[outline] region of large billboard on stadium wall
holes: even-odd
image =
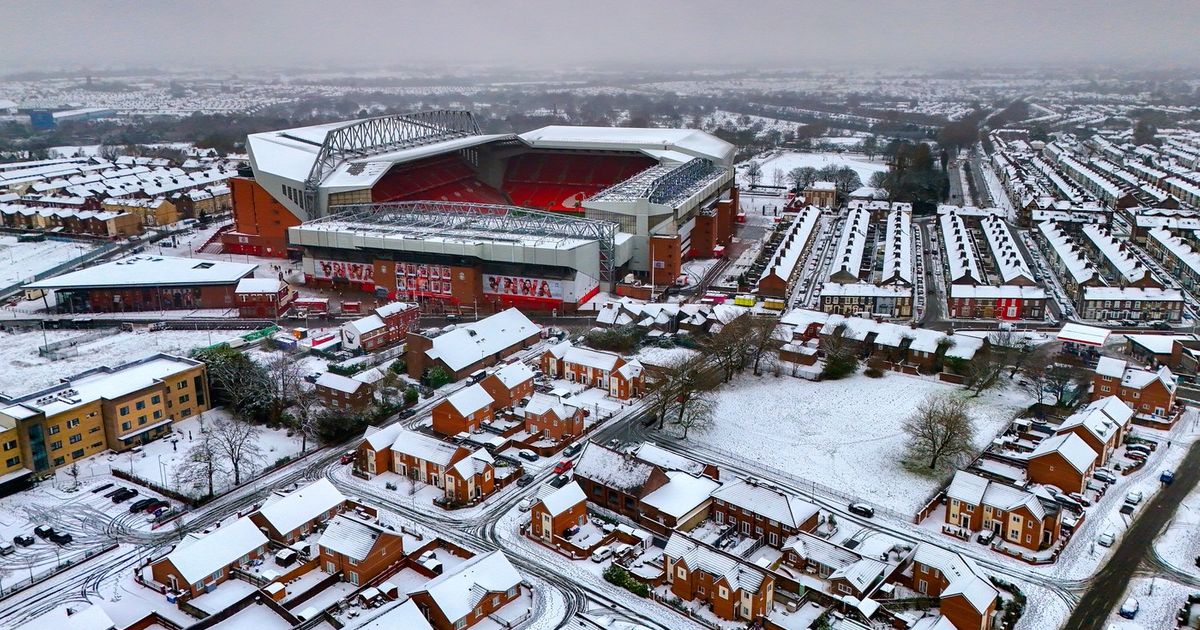
[[[485,295],[531,300],[563,302],[565,295],[562,281],[527,277],[489,274],[483,274],[483,291]]]
[[[447,299],[452,296],[452,270],[450,266],[443,265],[396,262],[396,294],[402,296]]]
[[[313,277],[322,280],[343,280],[363,284],[374,284],[374,266],[369,263],[362,263],[313,259]]]

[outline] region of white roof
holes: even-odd
[[[199,259],[145,255],[139,255],[104,263],[26,285],[26,288],[58,289],[65,288],[155,286],[234,284],[254,272],[256,265]]]
[[[1085,287],[1083,291],[1083,299],[1087,301],[1110,300],[1168,302],[1183,302],[1182,293],[1177,289],[1153,287],[1123,287],[1110,286],[1106,287]]]
[[[744,479],[726,484],[713,492],[713,498],[736,506],[796,529],[818,512],[818,507],[784,492],[759,483],[752,484]]]
[[[385,531],[379,527],[344,514],[340,514],[332,519],[318,540],[318,545],[333,552],[342,554],[357,561],[365,560],[373,549],[376,539]]]
[[[1095,371],[1097,374],[1113,378],[1121,378],[1124,374],[1127,365],[1127,361],[1114,357],[1102,356],[1098,361]]]
[[[37,409],[49,416],[99,400],[113,400],[142,389],[201,365],[198,361],[162,354],[158,354],[111,368],[103,366],[72,376],[64,378],[57,385],[24,395],[12,400],[5,412],[15,417],[27,417],[28,413],[22,410]]]
[[[1089,326],[1072,322],[1064,325],[1057,335],[1058,340],[1079,343],[1094,346],[1103,346],[1111,332],[1107,329],[1093,326]]]
[[[493,373],[505,388],[511,389],[533,378],[535,374],[532,368],[523,362],[518,361],[506,365],[497,370]]]
[[[1002,298],[1019,298],[1027,300],[1039,300],[1046,299],[1046,293],[1044,288],[1040,286],[1006,285],[950,285],[949,290],[951,298],[995,299]]]
[[[390,448],[404,429],[400,424],[393,424],[382,428],[370,426],[366,429],[364,438],[366,443],[370,446],[371,450],[379,451],[385,448]]]
[[[957,212],[949,212],[940,215],[939,219],[944,251],[947,259],[951,283],[966,279],[974,283],[981,283],[984,277],[978,266],[978,257],[970,234],[964,222]]]
[[[427,620],[422,614],[414,601],[410,599],[398,607],[389,610],[380,616],[358,627],[361,630],[434,630]],[[930,630],[942,630],[939,628]]]
[[[882,275],[882,282],[890,282],[899,280],[911,286],[913,279],[912,256],[912,239],[911,212],[907,210],[898,208],[891,211],[887,217]]]
[[[372,314],[343,324],[343,328],[359,335],[362,335],[372,331],[383,328],[387,325],[380,316],[376,314]]]
[[[985,579],[975,574],[969,578],[952,581],[942,592],[940,597],[944,598],[956,595],[962,595],[978,612],[986,612],[998,596],[998,591]]]
[[[583,366],[608,372],[613,369],[620,356],[614,353],[573,346],[568,347],[562,358],[564,362]]]
[[[677,519],[685,516],[709,500],[713,491],[720,487],[720,483],[708,478],[679,471],[667,471],[669,482],[651,493],[642,499],[643,503]]]
[[[243,556],[267,544],[267,538],[249,518],[241,518],[210,533],[185,544],[181,544],[165,557],[177,570],[188,584],[194,584],[238,560]]]
[[[381,317],[386,317],[409,310],[413,308],[418,308],[415,304],[407,302],[389,302],[375,309],[375,314]]]
[[[490,594],[504,592],[519,585],[523,579],[501,551],[494,551],[470,559],[450,569],[442,575],[428,582],[422,587],[409,591],[410,595],[414,593],[426,592],[448,620],[452,623],[466,616]]]
[[[365,384],[360,381],[331,372],[325,372],[320,375],[315,384],[319,386],[347,393],[354,393]]]
[[[410,455],[418,459],[430,462],[444,467],[449,466],[454,455],[457,451],[458,447],[454,445],[437,439],[424,434],[409,430],[399,430],[392,447],[394,451]]]
[[[677,561],[683,561],[692,570],[702,570],[713,575],[718,579],[722,577],[726,578],[732,590],[743,590],[749,593],[756,593],[764,581],[765,574],[756,568],[741,562],[728,555],[718,552],[696,542],[680,532],[672,532],[662,555]]]
[[[849,210],[833,251],[834,260],[830,268],[829,277],[832,282],[837,274],[845,274],[858,279],[860,271],[870,220],[870,212],[862,208]]]
[[[595,442],[589,442],[584,448],[575,465],[575,475],[597,482],[604,486],[628,492],[639,490],[646,482],[654,471],[654,466],[615,451]]]
[[[1081,438],[1073,432],[1060,434],[1044,439],[1030,455],[1031,459],[1055,452],[1059,453],[1071,466],[1081,473],[1086,473],[1095,461],[1098,454]]]
[[[1132,254],[1128,242],[1117,238],[1105,227],[1094,224],[1089,224],[1082,227],[1082,233],[1105,258],[1126,283],[1135,283],[1142,280],[1147,275],[1147,270],[1138,258]]]
[[[275,278],[244,278],[239,281],[235,291],[237,293],[266,293],[277,294],[284,286],[283,281]]]
[[[700,462],[664,449],[651,442],[643,442],[634,450],[634,455],[639,459],[669,471],[674,470],[700,475],[704,472],[706,465]]]
[[[983,611],[998,597],[998,593],[982,576],[978,568],[973,561],[951,550],[929,543],[918,543],[913,557],[915,562],[938,569],[949,583],[942,593],[943,598],[950,595],[961,594],[978,610]]]
[[[535,392],[524,407],[524,413],[528,415],[541,416],[551,411],[559,420],[564,420],[573,416],[577,407],[557,395]]]
[[[49,628],[55,628],[59,630],[112,630],[117,626],[103,608],[97,604],[90,605],[85,608],[77,609],[78,603],[60,606],[25,623],[13,628],[13,630],[43,630]]]
[[[326,477],[266,504],[259,510],[259,514],[279,532],[285,535],[306,523],[313,520],[346,502],[346,497],[339,492]]]
[[[1160,334],[1125,334],[1126,338],[1131,342],[1146,349],[1150,352],[1156,354],[1170,354],[1174,345],[1174,341],[1191,341],[1196,339],[1195,335],[1188,334],[1184,335]]]
[[[540,499],[540,501],[545,507],[548,513],[552,516],[556,516],[586,500],[586,496],[584,492],[577,482],[573,481],[572,482],[556,490],[550,494]]]
[[[540,328],[516,308],[511,308],[478,321],[461,325],[453,330],[431,339],[432,347],[425,352],[431,358],[440,359],[453,371],[460,370],[498,353],[540,332]]]
[[[819,222],[821,211],[813,206],[808,206],[794,217],[784,230],[781,243],[763,269],[760,279],[773,275],[786,281],[791,278],[800,262],[815,229]]]
[[[450,404],[460,415],[466,416],[488,407],[495,402],[491,396],[478,382],[458,391],[446,398],[446,402]]]
[[[521,134],[519,138],[528,145],[538,148],[657,150],[669,150],[697,157],[708,158],[721,165],[731,166],[735,149],[733,145],[708,133],[692,129],[646,128],[597,127],[553,125]]]
[[[1009,226],[1000,218],[993,216],[989,216],[981,219],[981,226],[986,238],[987,242],[1004,284],[1008,284],[1020,278],[1030,281],[1034,280],[1033,274],[1024,255],[1018,246]]]
[[[1092,279],[1096,273],[1093,263],[1087,258],[1082,249],[1074,240],[1053,221],[1045,221],[1038,224],[1038,228],[1043,238],[1054,250],[1058,262],[1057,266],[1070,273],[1075,283],[1082,284]]]

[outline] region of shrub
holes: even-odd
[[[451,377],[444,369],[439,366],[435,366],[426,372],[426,381],[429,387],[436,389],[441,387],[451,382]]]
[[[419,391],[414,386],[408,386],[403,393],[403,398],[405,405],[410,406],[417,402],[419,398]]]
[[[648,597],[650,589],[647,584],[638,580],[631,575],[622,567],[614,562],[605,570],[603,576],[606,581],[626,589],[633,593],[642,597]]]
[[[867,368],[864,373],[867,377],[874,378],[880,378],[884,376],[884,372],[880,368],[871,366]]]
[[[603,329],[595,329],[588,332],[585,336],[585,344],[596,349],[622,353],[628,353],[633,351],[638,341],[637,331],[630,327],[614,327]]]

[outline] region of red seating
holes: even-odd
[[[620,155],[602,155],[562,152],[556,153],[540,152],[514,156],[508,160],[503,189],[514,205],[557,211],[580,212],[574,201],[567,202],[574,197],[576,201],[586,198],[655,164],[653,159],[638,154]]]
[[[474,170],[456,155],[450,154],[395,166],[376,183],[372,190],[372,197],[375,202],[426,200],[471,201],[479,203],[506,203],[503,194],[474,179]]]

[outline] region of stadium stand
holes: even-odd
[[[372,200],[378,202],[421,200],[462,201],[484,203],[507,203],[503,194],[475,179],[475,172],[458,155],[453,154],[435,157],[395,166],[372,188]]]
[[[607,155],[535,152],[515,156],[508,161],[503,188],[513,203],[520,206],[563,212],[579,212],[583,200],[616,183],[656,164],[656,160],[640,155]]]

